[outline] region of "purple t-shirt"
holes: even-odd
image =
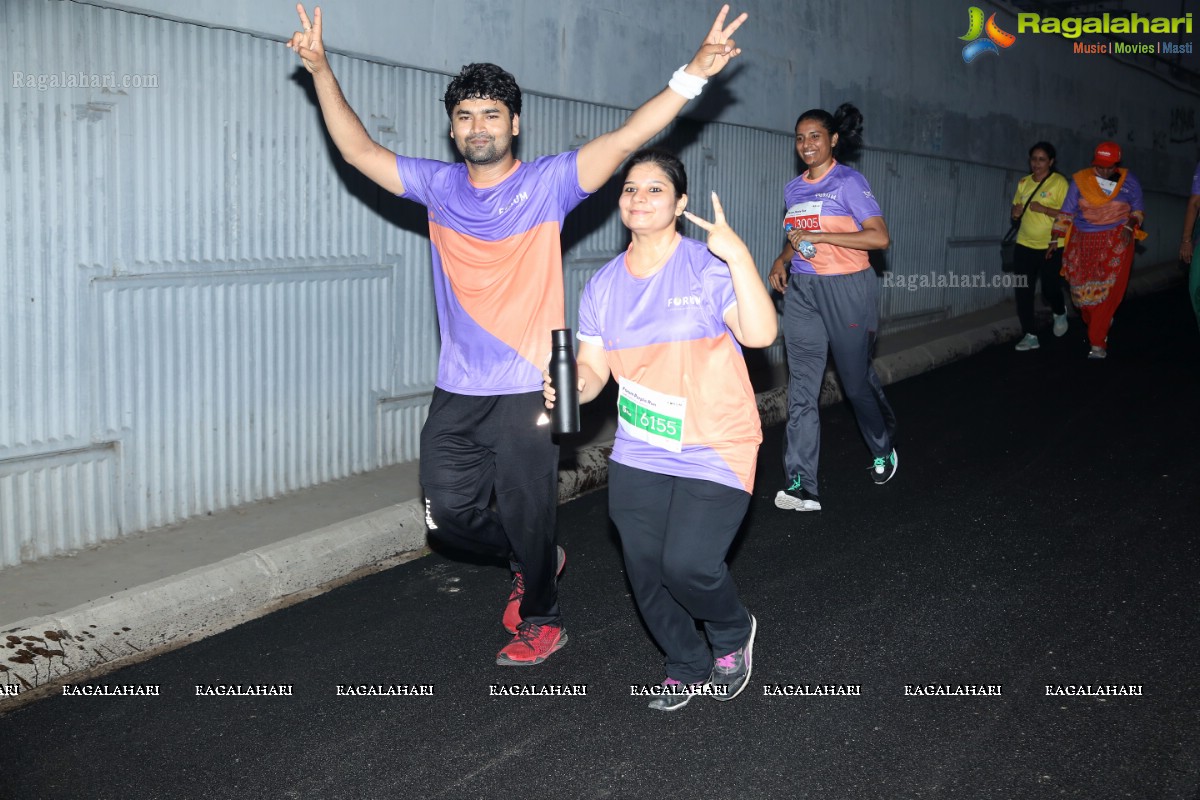
[[[872,217],[882,217],[882,212],[864,175],[847,166],[836,162],[819,180],[809,181],[806,172],[789,182],[784,189],[786,208],[784,225],[810,231],[850,233],[862,230],[862,222]],[[829,275],[854,273],[869,268],[868,252],[827,244],[816,244],[816,255],[810,261],[796,252],[790,266],[790,272]]]
[[[620,464],[667,475],[708,480],[748,492],[752,490],[758,446],[761,441],[761,423],[741,348],[724,322],[724,314],[737,303],[728,266],[696,240],[683,238],[661,270],[645,279],[632,276],[627,269],[624,254],[610,261],[590,279],[580,300],[579,339],[604,349],[606,361],[619,386],[618,427],[612,458]]]
[[[1193,195],[1200,195],[1200,162],[1198,162],[1193,178],[1191,193]]]
[[[1073,176],[1066,198],[1061,208],[1061,212],[1072,216],[1072,224],[1075,229],[1085,232],[1093,232],[1111,230],[1124,224],[1124,219],[1107,224],[1099,225],[1087,221],[1080,212],[1080,191]],[[1140,184],[1132,172],[1127,172],[1125,180],[1114,198],[1129,204],[1131,211],[1144,211],[1144,202]],[[1086,180],[1091,180],[1096,177],[1090,172]]]
[[[427,206],[436,301],[441,339],[437,386],[449,392],[470,395],[501,395],[541,391],[541,373],[551,350],[551,330],[564,327],[561,231],[565,215],[589,195],[579,186],[576,150],[526,163],[517,162],[510,173],[496,184],[480,188],[471,183],[466,164],[397,156],[397,168],[405,190],[402,196]]]

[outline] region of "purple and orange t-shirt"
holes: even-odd
[[[465,164],[397,156],[397,169],[405,190],[401,196],[427,206],[441,344],[436,385],[444,390],[465,395],[501,395],[541,391],[541,373],[551,350],[551,331],[565,325],[562,270],[561,231],[565,215],[589,195],[579,185],[575,150],[526,163],[516,162],[512,171],[496,184],[480,188],[471,183]]]
[[[581,297],[578,338],[604,349],[606,359],[618,387],[618,429],[611,458],[627,466],[679,477],[704,479],[748,492],[752,492],[758,447],[761,440],[761,423],[741,348],[724,322],[724,314],[737,303],[728,266],[697,241],[683,237],[661,270],[647,278],[636,278],[627,270],[624,253],[608,263],[590,279]]]
[[[819,180],[809,181],[805,172],[787,184],[784,189],[786,209],[784,224],[804,230],[837,233],[850,233],[862,230],[862,222],[872,217],[883,217],[882,212],[865,178],[855,170],[836,161]],[[867,252],[825,244],[816,244],[816,255],[810,260],[796,253],[790,265],[790,272],[827,275],[849,274],[870,268]]]

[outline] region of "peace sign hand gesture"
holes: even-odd
[[[715,191],[711,193],[714,212],[714,222],[709,222],[688,211],[683,212],[690,221],[708,232],[707,244],[709,251],[728,264],[742,257],[749,257],[749,252],[744,242],[728,224],[720,201]]]
[[[687,68],[688,72],[707,78],[719,73],[728,63],[733,58],[740,54],[741,50],[730,37],[748,18],[748,13],[743,13],[726,27],[725,20],[730,8],[727,3],[721,9],[704,41]]]
[[[314,16],[311,23],[302,3],[298,3],[296,7],[302,27],[302,31],[294,32],[287,46],[300,56],[305,67],[310,73],[315,74],[327,68],[328,64],[322,40],[322,21],[321,10],[319,6],[314,8]]]
[[[774,341],[777,335],[777,314],[754,262],[753,257],[744,243],[728,224],[718,196],[712,192],[714,219],[711,223],[689,212],[684,212],[690,221],[708,232],[707,246],[710,252],[725,263],[728,268],[736,300],[734,305],[725,311],[722,318],[737,341],[748,347],[767,347]]]

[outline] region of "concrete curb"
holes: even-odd
[[[20,621],[5,631],[7,655],[0,666],[0,686],[19,685],[22,692],[15,697],[0,696],[0,712],[45,695],[62,683],[89,678],[235,626],[295,599],[314,595],[366,567],[425,546],[424,508],[421,500],[412,500],[237,555],[219,562],[93,601],[54,615]],[[1021,332],[1015,319],[1008,318],[875,359],[876,370],[886,385],[973,354],[986,347],[1017,338]],[[611,441],[578,450],[575,468],[559,472],[559,503],[564,503],[606,484]],[[1181,279],[1172,265],[1144,270],[1131,281],[1127,297],[1163,290]],[[786,419],[786,386],[756,396],[765,427]],[[821,405],[840,402],[843,396],[835,375],[829,372],[821,392]]]
[[[51,616],[22,620],[6,633],[6,682],[21,685],[24,693],[64,683],[70,679],[91,676],[233,627],[291,596],[331,583],[367,565],[425,546],[424,512],[420,501],[410,501],[268,545],[184,573],[130,589]]]
[[[0,696],[0,711],[46,695],[63,683],[87,679],[233,627],[283,604],[290,598],[303,599],[331,587],[358,570],[425,547],[426,533],[423,501],[411,500],[233,556],[222,561],[131,589],[53,615],[23,620],[9,627],[1,644],[7,651],[0,684],[18,685],[21,693],[16,698]],[[564,503],[605,484],[610,443],[579,450],[576,469],[559,472],[559,503]]]

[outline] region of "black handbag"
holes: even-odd
[[[1011,226],[1000,242],[1001,267],[1003,272],[1010,272],[1014,271],[1016,238],[1020,225],[1020,218],[1013,220]]]
[[[1022,219],[1034,197],[1040,188],[1053,173],[1053,171],[1037,184],[1027,200],[1020,215],[1016,218],[1011,220],[1010,229],[1003,237],[1000,244],[1001,266],[1003,272],[1012,272],[1014,268],[1016,240]]]

